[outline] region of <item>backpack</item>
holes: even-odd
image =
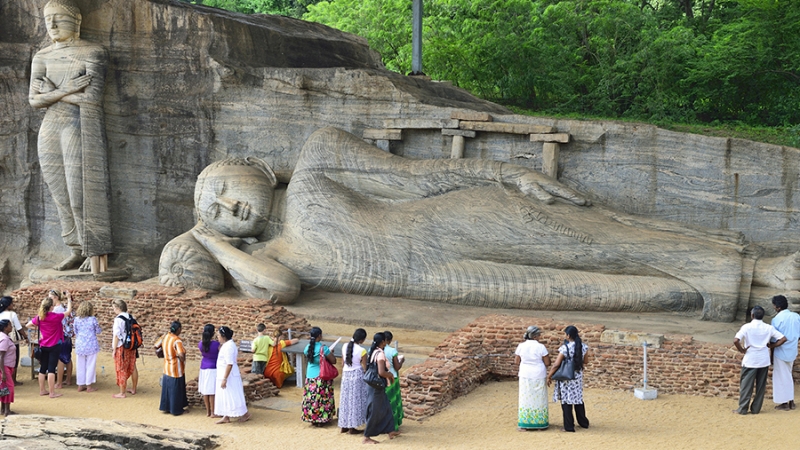
[[[122,346],[127,349],[138,349],[143,343],[142,328],[131,314],[129,318],[125,318],[122,314],[117,317],[120,318],[125,322],[125,335],[122,342]]]

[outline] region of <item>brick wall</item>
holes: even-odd
[[[546,319],[515,317],[500,315],[486,315],[452,334],[439,345],[424,363],[412,367],[400,378],[406,417],[417,420],[432,415],[446,407],[453,399],[466,394],[490,377],[517,377],[518,369],[514,362],[514,352],[528,326],[536,324],[542,331],[540,342],[550,350],[551,361],[555,361],[558,347],[563,343],[565,326],[575,325],[579,330],[582,339],[591,349],[592,358],[585,368],[585,387],[618,390],[631,390],[642,385],[643,360],[641,347],[601,343],[600,338],[605,326],[560,322]],[[726,397],[738,397],[741,356],[732,344],[724,345],[694,341],[689,335],[666,335],[662,348],[648,348],[648,387],[656,388],[661,394],[681,394]],[[796,364],[794,368],[795,380],[800,379],[800,367]],[[767,397],[771,396],[771,381],[768,386]]]
[[[309,332],[310,326],[304,318],[296,316],[280,306],[273,306],[266,300],[247,298],[210,297],[207,291],[187,291],[183,288],[165,287],[153,284],[131,283],[69,282],[55,282],[47,284],[34,285],[16,290],[10,294],[14,299],[12,310],[16,311],[23,325],[35,315],[42,300],[50,289],[72,292],[75,311],[82,301],[91,301],[95,308],[95,314],[103,330],[99,337],[102,350],[110,352],[112,340],[111,332],[114,316],[110,303],[117,297],[126,301],[129,311],[137,320],[143,330],[144,344],[139,353],[155,356],[152,347],[159,338],[168,331],[172,321],[177,320],[181,322],[183,331],[181,335],[189,359],[200,359],[199,350],[195,351],[197,344],[201,339],[203,325],[210,323],[218,327],[224,325],[234,330],[234,340],[251,339],[256,335],[256,324],[264,322],[268,329],[278,328]]]
[[[266,300],[245,298],[210,297],[207,291],[187,291],[182,288],[163,287],[158,285],[130,283],[72,282],[54,282],[46,285],[42,284],[19,289],[9,294],[15,299],[11,309],[16,311],[23,325],[35,315],[42,300],[50,289],[69,291],[73,295],[75,311],[81,302],[91,301],[95,308],[95,314],[103,330],[99,337],[102,351],[110,351],[112,342],[111,332],[114,316],[110,303],[117,297],[126,301],[129,311],[142,327],[144,342],[139,354],[155,357],[153,346],[158,339],[167,332],[172,321],[177,320],[181,322],[183,331],[181,337],[187,350],[187,359],[197,360],[201,358],[197,345],[201,338],[203,326],[209,322],[217,328],[224,325],[234,330],[234,340],[251,339],[256,335],[255,325],[262,322],[270,329],[279,328],[285,332],[288,328],[298,331],[310,331],[310,326],[304,318],[298,317],[279,306],[274,306]],[[246,354],[239,357],[239,364],[244,384],[245,398],[250,402],[277,395],[279,391],[270,380],[256,374],[249,374],[252,357]],[[202,406],[202,398],[197,391],[196,377],[187,376],[187,394],[192,406]]]

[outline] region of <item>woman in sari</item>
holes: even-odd
[[[282,350],[284,348],[298,343],[299,339],[284,340],[280,340],[281,332],[279,328],[274,331],[273,339],[275,346],[268,347],[268,358],[266,367],[264,371],[264,376],[270,379],[276,387],[281,388],[285,379],[289,374],[293,373],[293,369],[288,361],[288,356]],[[287,369],[282,370],[283,366]]]
[[[364,433],[363,444],[379,444],[372,437],[381,434],[388,434],[391,440],[400,434],[397,430],[391,407],[385,388],[376,388],[369,385],[369,394],[367,410],[367,421]],[[377,365],[378,374],[386,380],[388,387],[394,382],[394,378],[389,369],[390,363],[383,350],[387,344],[384,333],[375,333],[369,353],[368,361]]]
[[[303,351],[308,359],[302,404],[303,415],[302,420],[318,427],[323,426],[331,421],[335,413],[335,403],[333,387],[333,380],[324,380],[320,378],[320,352],[332,364],[336,364],[336,358],[332,350],[320,342],[322,335],[322,330],[318,327],[313,327],[310,332],[310,342]]]
[[[515,362],[519,367],[519,393],[518,428],[522,431],[526,430],[545,429],[549,427],[549,417],[546,378],[547,378],[547,368],[551,362],[547,348],[536,340],[541,335],[540,328],[530,325],[523,336],[525,340],[517,346],[515,353]]]
[[[338,423],[342,433],[361,434],[363,431],[356,429],[366,423],[366,413],[368,393],[368,386],[363,380],[363,375],[366,368],[366,350],[361,346],[366,338],[367,334],[363,328],[356,329],[350,342],[344,346],[343,353],[344,361],[342,369],[342,379],[340,389],[340,395]]]
[[[572,359],[575,377],[573,380],[561,381],[556,381],[553,398],[554,401],[561,401],[564,427],[562,431],[575,432],[574,422],[576,418],[578,423],[584,429],[589,428],[589,421],[586,417],[583,399],[583,370],[589,359],[588,346],[582,342],[576,327],[570,325],[565,330],[566,338],[563,345],[559,349],[559,354],[547,376],[547,386],[551,384],[551,378],[566,358]],[[572,412],[573,405],[575,410],[575,419]]]

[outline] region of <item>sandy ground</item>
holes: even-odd
[[[590,429],[567,434],[560,431],[562,423],[559,404],[550,403],[550,430],[519,433],[516,428],[517,386],[516,381],[489,381],[465,397],[458,399],[446,410],[421,422],[408,421],[403,424],[401,437],[391,440],[384,436],[377,437],[382,446],[406,449],[463,449],[526,448],[545,445],[553,448],[614,449],[751,449],[755,448],[792,449],[800,448],[799,410],[792,412],[775,411],[770,399],[766,400],[761,415],[734,416],[735,400],[672,395],[662,395],[652,402],[635,399],[632,392],[589,390],[585,392],[587,415],[591,422]],[[280,396],[270,401],[270,409],[251,407],[252,418],[250,422],[215,425],[202,409],[193,408],[189,414],[177,417],[158,412],[160,389],[157,383],[161,373],[160,360],[150,357],[139,363],[140,387],[136,395],[120,400],[110,397],[116,390],[111,354],[103,352],[98,359],[98,391],[93,393],[77,393],[74,386],[64,387],[62,398],[39,397],[37,384],[28,379],[29,368],[21,368],[20,377],[26,383],[18,388],[16,402],[11,406],[15,412],[134,421],[158,426],[216,433],[223,449],[261,448],[306,449],[312,448],[341,449],[360,446],[361,436],[341,435],[335,424],[322,428],[314,428],[300,421],[301,390],[293,386],[285,386]],[[447,333],[394,329],[395,335],[402,345],[435,346]],[[317,323],[327,335],[350,335],[354,326]],[[197,372],[199,363],[190,361],[186,371],[192,378]]]

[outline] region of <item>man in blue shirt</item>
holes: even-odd
[[[798,338],[800,338],[800,315],[788,310],[788,303],[786,297],[782,295],[772,297],[772,303],[777,313],[770,324],[786,337],[786,344],[774,348],[773,359],[773,400],[777,405],[775,409],[787,411],[795,409],[794,396],[794,385],[792,377],[792,367],[798,353]]]

